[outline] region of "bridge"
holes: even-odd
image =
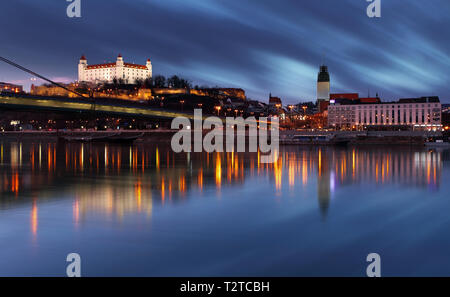
[[[114,116],[119,116],[135,117],[153,119],[164,119],[169,120],[180,116],[193,119],[193,114],[167,110],[160,108],[152,108],[146,103],[137,102],[119,99],[101,98],[77,98],[61,97],[39,96],[24,94],[3,93],[0,93],[0,111],[5,110],[27,110],[37,112],[42,111],[80,113],[89,113],[94,115],[98,114]]]

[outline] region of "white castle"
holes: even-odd
[[[83,55],[80,59],[78,67],[78,82],[111,82],[115,79],[121,79],[128,83],[133,83],[137,80],[140,79],[144,80],[152,77],[152,65],[150,59],[147,60],[146,65],[142,65],[129,63],[124,63],[122,56],[119,54],[115,63],[109,63],[92,65],[88,65],[86,57]]]

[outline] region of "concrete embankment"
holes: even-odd
[[[419,145],[423,145],[426,139],[430,137],[442,137],[442,132],[422,131],[305,131],[285,130],[280,132],[280,145],[289,144],[294,136],[327,136],[328,139],[332,139],[340,143],[344,142],[353,145],[381,145],[386,144]],[[61,137],[98,136],[120,133],[125,136],[138,134],[142,136],[136,142],[147,143],[170,143],[172,137],[177,131],[167,129],[167,130],[158,129],[156,130],[124,130],[118,131],[114,130],[104,131],[69,131],[65,130],[55,131],[10,131],[0,132],[0,139],[16,141],[25,140],[56,140]],[[248,143],[248,132],[247,130],[246,141]],[[203,131],[204,136],[209,131]]]
[[[99,131],[82,131],[76,130],[72,131],[62,130],[57,131],[10,131],[0,132],[0,139],[16,141],[25,140],[39,140],[56,141],[60,137],[99,137],[109,135],[120,134],[125,136],[138,135],[142,135],[139,140],[147,142],[169,142],[176,131],[170,130],[123,130],[119,131],[115,130]]]
[[[325,136],[330,140],[329,143],[340,143],[338,144],[346,143],[350,145],[384,145],[388,144],[411,145],[424,145],[427,138],[434,137],[442,137],[442,132],[424,131],[295,131],[289,130],[291,131],[281,131],[280,136],[280,143],[294,143],[291,141],[294,136]],[[327,142],[321,142],[325,144]]]

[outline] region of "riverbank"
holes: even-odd
[[[442,132],[424,131],[293,131],[280,131],[280,143],[288,145],[302,145],[306,144],[319,145],[340,145],[344,144],[353,145],[413,145],[423,146],[428,138],[442,137]],[[311,141],[295,141],[295,138],[300,138],[311,139]]]
[[[125,136],[130,135],[142,134],[141,141],[156,142],[169,142],[176,131],[172,130],[154,129],[156,130],[116,130],[94,131],[87,131],[77,130],[69,131],[65,130],[53,131],[8,131],[0,132],[0,139],[21,141],[20,140],[56,140],[61,137],[87,137],[91,136],[96,137],[100,137],[119,133]]]
[[[310,142],[309,144],[342,144],[344,143],[352,145],[384,145],[388,144],[411,145],[424,145],[427,138],[443,137],[441,132],[425,131],[305,131],[285,130],[280,132],[280,145],[303,145],[309,143],[301,143],[292,141],[293,137],[304,136],[324,136],[328,139],[333,139],[333,141]],[[60,137],[73,137],[96,136],[112,135],[120,132],[124,136],[138,133],[142,135],[137,141],[143,143],[170,143],[173,136],[177,131],[168,129],[154,129],[152,130],[125,130],[87,131],[76,130],[72,131],[62,130],[56,131],[8,131],[0,132],[0,139],[16,141],[27,140],[56,140]],[[204,136],[208,131],[203,131]],[[248,132],[246,136],[248,139]]]

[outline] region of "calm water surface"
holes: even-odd
[[[174,154],[168,147],[146,145],[64,144],[52,142],[12,142],[3,140],[0,144],[0,276],[21,275],[46,275],[65,276],[67,254],[77,251],[82,257],[82,275],[185,276],[283,276],[347,275],[365,276],[367,253],[376,252],[381,255],[383,275],[450,275],[450,157],[448,151],[403,147],[336,148],[328,147],[285,147],[280,150],[278,162],[274,164],[258,164],[259,154]]]

